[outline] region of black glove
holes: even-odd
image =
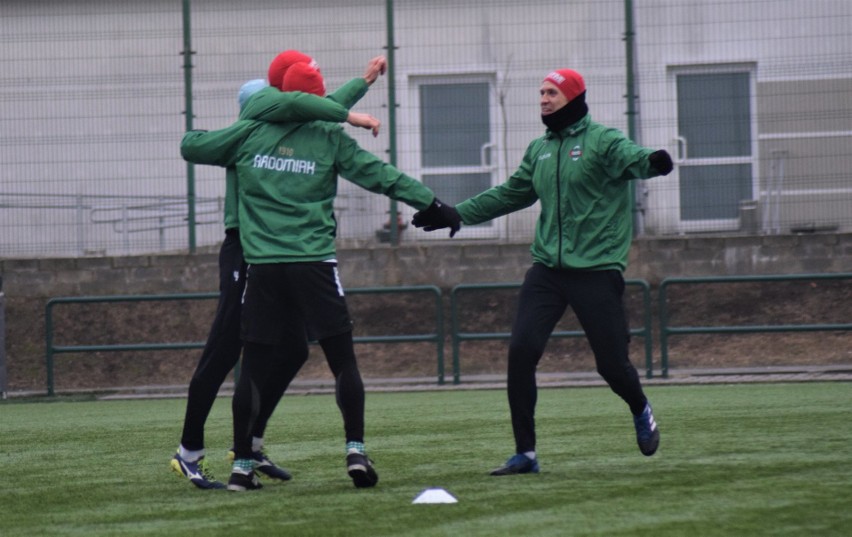
[[[436,230],[446,228],[450,228],[450,232],[449,237],[453,237],[460,228],[462,220],[458,212],[453,206],[445,204],[436,198],[427,209],[416,212],[413,217],[412,224],[418,228],[424,228],[424,231],[430,232]]]
[[[651,167],[656,170],[659,174],[664,176],[669,174],[673,168],[673,163],[671,158],[667,151],[663,150],[659,150],[649,155],[648,159]]]

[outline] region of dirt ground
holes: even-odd
[[[669,287],[667,305],[669,326],[705,326],[825,324],[849,323],[852,318],[852,287],[845,282],[823,281],[706,284]],[[142,343],[203,343],[215,312],[215,300],[61,305],[54,310],[54,344],[67,346]],[[852,364],[852,331],[808,331],[802,332],[679,335],[669,336],[669,369]],[[144,385],[186,386],[201,352],[197,349],[181,350],[133,351],[56,354],[54,373],[56,391],[91,390]],[[44,391],[46,384],[45,299],[24,299],[6,296],[7,368],[9,391]],[[422,293],[390,293],[386,294],[352,294],[347,298],[355,325],[355,337],[437,334],[435,296]],[[435,342],[394,342],[390,343],[358,343],[356,350],[364,378],[438,377],[437,352]],[[516,289],[471,291],[458,295],[459,328],[463,332],[508,333],[515,308]],[[505,373],[506,339],[462,342],[458,348],[461,375]],[[538,369],[543,372],[594,371],[593,359],[584,338],[552,338]],[[443,296],[445,374],[450,378],[453,354],[449,290]],[[299,379],[329,379],[320,348],[312,345],[311,356]],[[641,327],[644,309],[639,287],[628,287],[625,301],[634,329]],[[659,317],[656,288],[651,292],[653,367],[660,368]],[[641,372],[645,368],[644,337],[633,336],[630,356]],[[558,326],[559,331],[580,330],[569,309]]]

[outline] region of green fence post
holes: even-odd
[[[444,331],[443,308],[443,297],[440,289],[435,286],[436,322],[436,334],[438,369],[438,385],[445,385],[444,343]]]
[[[6,332],[5,323],[5,297],[2,288],[2,276],[0,276],[0,397],[5,400],[7,396],[8,385],[7,378],[6,355],[5,350],[5,336]]]
[[[664,279],[660,285],[658,293],[658,310],[660,330],[661,364],[661,371],[663,378],[668,378],[668,313],[666,303],[666,291],[669,283],[669,279]]]
[[[395,65],[395,44],[394,29],[393,0],[386,0],[387,56],[388,107],[389,161],[392,166],[397,166],[396,114]],[[389,215],[389,239],[392,246],[399,246],[398,206],[396,200],[390,200]]]
[[[194,53],[191,48],[191,19],[190,0],[183,0],[183,49],[181,53],[184,58],[183,64],[185,89],[185,125],[186,131],[193,130],[193,116],[194,118],[192,91],[192,57]],[[196,201],[194,165],[187,162],[187,174],[188,246],[190,254],[196,252],[196,220],[195,205]]]
[[[51,298],[46,305],[45,324],[46,363],[47,379],[47,396],[54,396],[54,366],[53,343],[53,327],[52,310],[54,302]]]

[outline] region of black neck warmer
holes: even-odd
[[[588,107],[585,101],[586,92],[584,91],[560,109],[550,114],[541,116],[542,121],[551,132],[558,132],[582,119],[588,112]]]

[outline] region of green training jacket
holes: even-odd
[[[282,92],[275,88],[267,87],[257,92],[247,100],[240,113],[240,119],[253,119],[274,122],[302,122],[318,120],[330,121],[339,123],[347,120],[349,109],[365,95],[369,87],[364,78],[354,78],[326,98],[303,92]],[[226,182],[224,206],[224,222],[226,230],[239,227],[237,204],[237,183],[236,170],[231,167],[226,170]]]
[[[435,198],[432,191],[414,179],[360,147],[338,124],[318,121],[306,123],[269,123],[251,120],[240,120],[227,128],[215,131],[190,131],[184,135],[181,145],[181,154],[187,161],[226,167],[235,166],[237,174],[240,235],[246,261],[256,264],[323,261],[335,258],[336,219],[333,213],[333,205],[337,192],[337,175],[341,176],[369,191],[382,194],[421,210],[427,208]]]
[[[477,224],[530,206],[539,200],[541,209],[531,249],[533,261],[551,268],[588,270],[625,269],[632,238],[632,210],[630,202],[630,179],[648,179],[659,174],[649,165],[648,157],[654,150],[637,145],[616,129],[593,122],[588,113],[583,119],[559,132],[548,132],[530,143],[519,167],[505,182],[456,205],[465,225]]]

